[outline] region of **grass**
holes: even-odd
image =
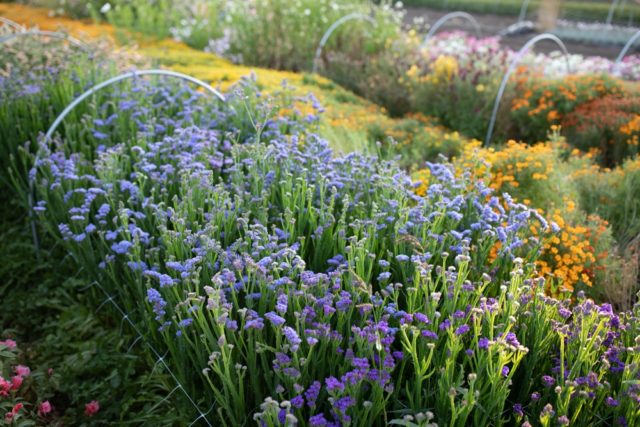
[[[93,420],[99,424],[108,420],[126,424],[174,425],[178,416],[170,410],[177,395],[165,399],[174,387],[167,373],[160,368],[154,369],[142,342],[136,342],[136,336],[111,314],[108,306],[96,307],[87,302],[90,289],[75,270],[55,251],[42,251],[38,259],[35,255],[27,220],[7,197],[3,197],[0,210],[0,238],[3,243],[0,247],[2,282],[0,286],[0,338],[11,337],[17,341],[25,356],[21,362],[33,368],[46,371],[51,367],[55,373],[56,386],[43,397],[48,399],[56,410],[60,421],[68,425],[80,425],[83,418],[84,403],[99,399],[102,409]]]

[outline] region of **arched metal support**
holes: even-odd
[[[35,36],[55,38],[67,41],[71,44],[87,52],[91,52],[92,48],[86,44],[75,38],[66,34],[58,32],[47,31],[39,30],[31,30],[11,34],[1,37],[0,38],[0,44],[2,44],[18,37]]]
[[[456,11],[448,14],[442,17],[432,26],[427,34],[423,40],[422,46],[423,48],[426,44],[445,23],[453,19],[460,18],[464,19],[471,23],[474,27],[477,37],[480,37],[481,33],[480,25],[474,17],[468,13],[460,11]]]
[[[640,29],[629,39],[619,54],[615,61],[613,69],[613,74],[615,75],[619,74],[620,68],[622,61],[630,49],[633,45],[640,37]]]
[[[501,99],[503,96],[510,77],[526,53],[537,43],[543,40],[549,40],[556,43],[564,53],[567,67],[567,71],[570,75],[571,69],[568,51],[564,43],[555,35],[548,33],[543,33],[531,39],[519,50],[510,64],[508,69],[503,78],[496,97],[491,117],[488,131],[485,139],[484,146],[489,145],[492,137],[494,128]]]
[[[522,23],[526,18],[526,13],[527,15],[528,8],[530,1],[531,0],[524,0],[521,6],[521,8],[519,16],[518,23]]]
[[[207,91],[221,101],[225,102],[227,98],[217,90],[208,84],[198,79],[188,75],[173,71],[154,69],[129,72],[116,76],[94,86],[76,98],[61,112],[49,128],[44,137],[43,143],[48,144],[51,140],[56,130],[63,120],[73,109],[90,96],[107,87],[124,80],[147,75],[152,75],[172,77],[193,83]],[[29,195],[28,199],[29,207],[29,214],[31,221],[31,229],[34,243],[37,253],[39,253],[39,243],[34,215],[35,199],[35,184],[37,171],[41,150],[39,144],[34,159],[34,167],[35,173],[29,175]]]
[[[16,22],[4,17],[0,17],[0,22],[7,26],[8,26],[19,32],[23,32],[25,31],[25,27],[17,23]]]
[[[613,0],[608,12],[608,17],[607,15],[606,24],[611,26],[615,12],[621,1],[622,0]]]
[[[322,53],[324,47],[335,30],[343,24],[349,21],[354,20],[360,20],[365,21],[369,23],[374,27],[376,23],[375,20],[370,16],[359,13],[351,13],[340,18],[329,27],[322,37],[318,46],[316,50],[314,58],[312,67],[312,71],[314,74],[317,73],[318,63]]]

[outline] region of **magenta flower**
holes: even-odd
[[[38,414],[43,417],[46,416],[51,413],[53,409],[52,406],[48,400],[43,402],[38,406]]]
[[[95,400],[85,404],[85,414],[89,417],[91,417],[98,413],[100,409],[99,401]]]
[[[16,375],[23,377],[27,377],[30,375],[30,371],[31,372],[29,367],[22,365],[17,365],[14,369]]]

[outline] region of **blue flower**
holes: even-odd
[[[127,254],[129,250],[133,245],[130,241],[123,240],[117,243],[116,243],[111,246],[111,249],[118,254],[122,255]]]

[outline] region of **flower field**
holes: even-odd
[[[569,74],[558,55],[528,54],[507,84],[491,144],[483,144],[499,82],[516,53],[501,46],[497,38],[477,39],[461,33],[442,33],[423,43],[421,28],[404,28],[401,6],[353,1],[254,2],[201,0],[188,7],[181,2],[157,2],[156,8],[130,2],[64,2],[62,11],[2,2],[0,15],[28,28],[72,35],[82,44],[25,33],[5,42],[0,54],[0,109],[3,283],[0,287],[0,420],[3,425],[402,426],[632,426],[640,424],[640,191],[638,57],[630,55],[619,69],[608,59],[571,56]],[[315,60],[313,51],[329,24],[345,14],[370,11],[375,32],[364,21],[339,31]],[[192,83],[138,70],[161,69],[190,76]],[[109,86],[95,86],[125,72],[130,76]],[[6,24],[0,36],[21,34]],[[64,109],[85,92],[87,96],[71,110]],[[310,72],[318,59],[320,74]]]

